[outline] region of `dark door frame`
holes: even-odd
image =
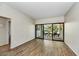
[[[58,23],[51,23],[39,24],[35,24],[35,38],[38,39],[44,39],[44,25],[47,24],[52,24],[52,41],[60,41],[64,42],[64,30],[65,26],[64,28],[64,22],[60,22]],[[63,24],[63,40],[54,40],[53,37],[53,24]],[[41,25],[41,28],[43,24],[43,38],[40,38],[36,37],[37,33],[36,32],[37,29],[36,28],[37,25]]]
[[[8,28],[9,26],[9,34],[8,32],[9,36],[9,50],[11,46],[11,21],[9,19],[8,24],[9,22]]]

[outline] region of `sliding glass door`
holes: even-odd
[[[44,24],[44,39],[48,40],[52,40],[52,24]]]
[[[35,27],[36,31],[35,29],[36,33],[35,37],[36,35],[36,38],[40,38],[43,39],[44,38],[43,29],[43,25],[41,24],[37,25]]]
[[[35,38],[38,38],[48,40],[60,41],[64,41],[64,24],[62,23],[55,23],[51,24],[39,24],[35,25]]]
[[[53,24],[53,40],[62,41],[64,40],[64,24],[60,23],[61,24]]]

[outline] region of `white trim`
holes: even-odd
[[[65,44],[67,45],[78,57],[79,55],[70,45],[69,45],[66,41]]]

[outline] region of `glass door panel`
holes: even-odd
[[[43,25],[36,25],[36,38],[43,38]]]
[[[63,41],[63,32],[64,28],[63,30],[63,24],[53,24],[53,40],[56,40]]]
[[[52,40],[52,24],[44,24],[44,39],[48,40]]]

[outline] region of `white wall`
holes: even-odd
[[[3,4],[1,4],[0,7],[0,16],[2,16],[6,17],[11,18],[11,48],[17,47],[18,46],[28,41],[32,40],[35,36],[33,35],[35,35],[34,32],[35,34],[34,30],[35,30],[34,26],[35,28],[34,23],[31,18],[30,18],[26,15],[25,15],[19,11],[7,5]]]
[[[65,15],[65,23],[66,21],[65,26],[65,42],[78,56],[79,54],[79,3],[76,3],[71,9],[68,13],[68,14]]]
[[[0,46],[8,44],[9,43],[8,39],[9,41],[8,36],[8,31],[7,27],[8,25],[7,20],[0,18]]]
[[[43,19],[39,19],[35,20],[35,24],[39,24],[50,23],[55,23],[64,22],[64,16],[59,16],[61,17],[55,17]]]

